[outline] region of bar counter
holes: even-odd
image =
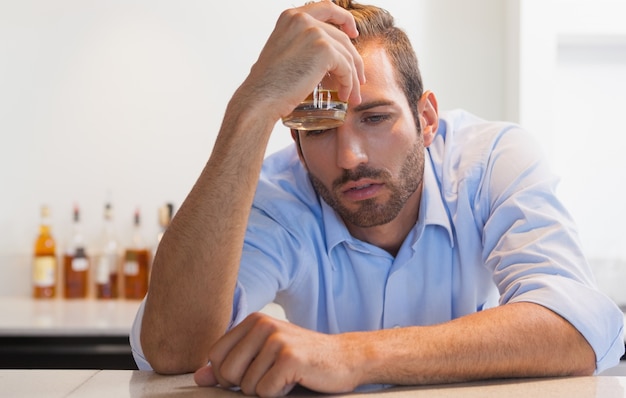
[[[195,385],[192,374],[173,376],[161,376],[152,372],[125,370],[0,370],[0,396],[20,398],[47,397],[90,398],[103,397],[130,398],[147,397],[183,397],[226,398],[245,397],[240,392],[211,388],[202,388]],[[537,397],[622,398],[626,396],[626,377],[613,376],[504,380],[462,384],[441,385],[421,387],[397,387],[361,393],[343,394],[338,396],[361,398],[382,395],[387,398],[426,397],[432,398],[443,397],[485,398],[520,397]],[[331,396],[302,391],[296,391],[289,395],[300,397],[327,397]]]
[[[111,300],[77,299],[67,300],[59,298],[36,300],[29,297],[0,297],[0,365],[0,369],[86,369],[133,370],[138,369],[132,357],[129,341],[129,335],[140,301],[117,299]],[[270,304],[262,310],[275,317],[284,319],[282,308],[275,304]]]
[[[138,308],[140,304],[139,300],[114,299],[110,300],[82,299],[42,299],[36,300],[29,297],[0,297],[0,336],[128,336]],[[284,313],[278,305],[271,303],[262,310],[275,317],[284,319]]]
[[[133,370],[137,369],[131,353],[128,337],[140,301],[130,300],[65,300],[61,299],[43,300],[34,300],[28,297],[0,297],[0,369],[25,369]],[[282,308],[275,304],[270,304],[263,309],[264,312],[277,318],[286,319]],[[626,376],[626,361],[622,361],[619,366],[604,372],[603,375]]]
[[[87,299],[65,300],[60,298],[36,300],[26,297],[2,297],[0,303],[0,369],[26,369],[30,368],[49,369],[137,369],[132,356],[128,338],[130,329],[140,302],[129,300],[101,300]]]

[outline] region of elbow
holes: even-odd
[[[591,346],[586,341],[581,339],[580,348],[573,356],[569,358],[570,363],[574,366],[570,369],[569,376],[590,376],[595,374],[596,368],[596,357],[595,352]]]
[[[152,336],[148,336],[142,333],[141,337],[143,352],[146,360],[152,369],[157,373],[165,375],[171,375],[189,373],[195,371],[208,363],[208,355],[205,359],[196,352],[188,352],[188,347],[177,349],[167,342],[160,340],[152,340]]]
[[[595,374],[596,368],[595,360],[591,361],[587,361],[584,363],[580,363],[582,364],[569,375],[571,376],[576,376],[574,377],[583,376],[591,376]]]
[[[168,358],[164,360],[159,359],[149,362],[155,372],[162,375],[175,375],[194,372],[202,366],[191,365],[188,361],[182,361],[172,360]]]
[[[571,372],[568,376],[576,377],[587,376],[593,376],[595,373],[595,366],[592,368],[587,368],[589,367],[584,368]]]
[[[154,371],[159,374],[166,375],[174,375],[194,372],[201,367],[208,363],[208,359],[204,360],[197,358],[191,358],[180,355],[173,355],[165,350],[160,350],[160,353],[154,353],[150,354],[146,353],[146,359]]]

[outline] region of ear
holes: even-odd
[[[418,111],[423,138],[425,147],[428,147],[433,141],[437,131],[439,122],[438,111],[438,104],[435,95],[430,91],[426,91],[419,100],[418,105]]]

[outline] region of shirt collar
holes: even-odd
[[[441,188],[436,178],[428,151],[426,151],[425,162],[423,188],[420,206],[420,211],[417,224],[418,232],[415,240],[417,241],[426,225],[437,225],[443,227],[448,232],[451,248],[454,244],[453,233],[447,209],[443,201],[443,197],[441,193]]]
[[[345,241],[351,241],[354,239],[350,234],[345,225],[345,224],[338,214],[321,198],[320,198],[326,241],[326,246],[329,257],[334,247]]]

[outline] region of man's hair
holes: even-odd
[[[357,50],[372,42],[379,42],[386,51],[394,67],[397,84],[403,89],[419,130],[420,130],[417,105],[423,93],[423,84],[415,52],[405,32],[396,26],[392,15],[387,11],[376,6],[359,4],[351,0],[334,0],[333,2],[351,12],[355,19],[359,35],[353,42]]]

